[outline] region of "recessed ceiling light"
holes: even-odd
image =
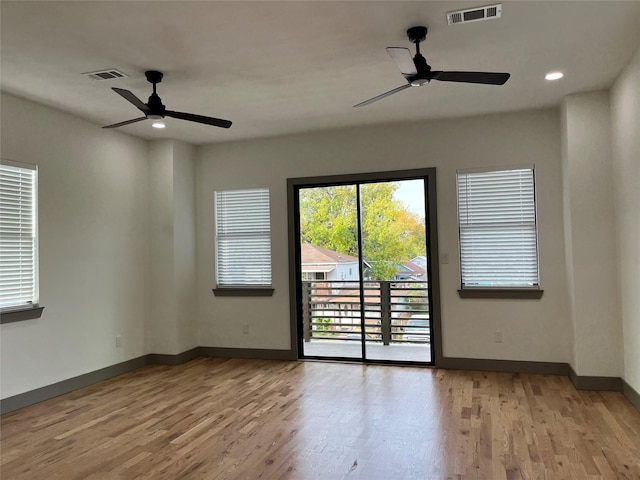
[[[548,80],[557,80],[563,77],[563,73],[559,72],[550,72],[545,75],[545,79]]]
[[[154,122],[153,124],[152,122],[152,127],[156,128],[161,129],[165,128],[165,124],[162,122]]]

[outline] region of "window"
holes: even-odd
[[[220,191],[215,193],[216,267],[216,277],[217,289],[270,289],[272,284],[269,189],[250,189],[248,190]]]
[[[0,309],[3,315],[2,322],[19,320],[39,317],[39,315],[9,319],[12,312],[37,309],[38,305],[37,210],[37,166],[3,159],[0,164],[0,267],[1,271],[0,282]]]
[[[302,272],[302,280],[310,281],[317,280],[325,280],[325,275],[327,275],[323,272]]]
[[[461,290],[478,288],[493,289],[539,289],[538,268],[534,176],[533,167],[482,171],[458,171],[457,176],[458,210],[461,270]]]

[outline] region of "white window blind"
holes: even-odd
[[[246,190],[225,191],[215,192],[216,234],[216,282],[218,287],[270,287],[272,283],[269,189],[248,189]]]
[[[490,288],[494,287],[531,288],[538,288],[538,269],[534,173],[533,168],[519,168],[515,169],[488,171],[465,171],[457,173],[458,209],[462,288]]]
[[[0,309],[4,310],[37,305],[37,201],[36,195],[37,181],[37,167],[33,165],[3,160],[0,164]]]

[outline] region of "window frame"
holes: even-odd
[[[33,206],[32,223],[33,223],[32,264],[33,268],[32,287],[33,294],[30,301],[23,303],[4,307],[0,306],[0,324],[39,318],[41,317],[44,307],[40,306],[39,301],[39,242],[38,219],[38,166],[34,164],[2,158],[0,160],[0,167],[8,167],[32,171],[33,172],[33,181],[31,201]]]
[[[535,165],[529,164],[525,165],[462,169],[456,171],[456,207],[458,235],[459,274],[460,286],[457,292],[461,298],[482,298],[505,299],[538,299],[542,297],[544,291],[540,284],[540,263],[538,232],[538,224],[536,176]],[[464,285],[463,280],[462,231],[460,213],[460,199],[459,176],[469,174],[507,171],[511,170],[531,170],[532,176],[535,247],[535,253],[537,284],[532,285],[488,286],[474,286]]]
[[[272,296],[274,291],[273,286],[273,269],[271,231],[271,197],[269,188],[242,188],[244,189],[222,190],[214,190],[214,285],[213,292],[215,296]],[[218,196],[226,193],[243,192],[248,192],[252,191],[266,193],[268,214],[269,262],[269,273],[271,284],[228,284],[220,283],[219,273],[220,261],[219,247],[221,234],[218,231],[220,211],[219,204],[220,200]],[[256,232],[255,237],[264,237],[264,232],[260,233]]]

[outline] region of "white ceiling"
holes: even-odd
[[[228,119],[235,123],[229,130],[168,118],[165,131],[152,129],[148,121],[119,128],[124,132],[144,138],[174,138],[198,144],[340,127],[462,116],[558,105],[565,94],[609,87],[638,46],[640,34],[640,1],[503,1],[502,19],[447,26],[446,11],[492,4],[488,1],[256,1],[153,1],[42,1],[1,1],[1,86],[4,91],[66,111],[102,125],[139,117],[137,109],[109,89],[113,86],[130,90],[145,102],[153,87],[144,79],[144,70],[159,69],[166,75],[157,90],[168,109]],[[414,49],[405,36],[406,28],[416,25],[428,25],[429,33],[421,51],[435,70],[468,70],[510,72],[512,77],[503,87],[439,82],[406,90],[367,107],[351,108],[357,103],[403,84],[404,80],[385,50],[386,46],[405,46]],[[131,77],[95,82],[80,74],[107,68],[117,68]],[[563,70],[565,78],[557,82],[546,82],[542,77],[550,70]]]

